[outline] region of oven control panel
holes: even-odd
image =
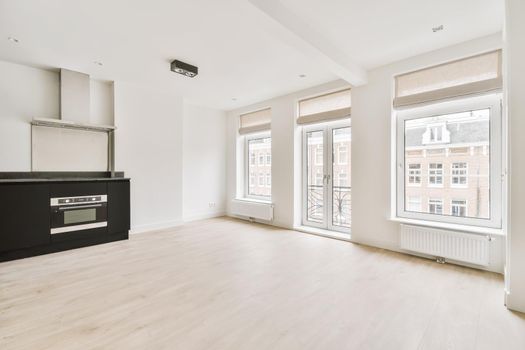
[[[100,203],[107,202],[107,195],[92,195],[90,196],[65,197],[59,198],[51,198],[51,206],[71,205],[75,205],[91,203]]]

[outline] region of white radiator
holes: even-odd
[[[232,214],[243,217],[268,221],[273,221],[273,204],[269,203],[251,201],[243,200],[233,200],[231,207]]]
[[[402,249],[422,253],[433,256],[446,258],[459,261],[485,266],[489,265],[489,248],[490,240],[488,236],[464,233],[460,232],[409,225],[401,225],[400,245]]]

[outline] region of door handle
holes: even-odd
[[[101,204],[94,204],[92,205],[83,205],[75,206],[61,207],[57,208],[62,211],[66,210],[70,210],[84,208],[89,208],[100,207],[103,205]]]

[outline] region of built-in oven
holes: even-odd
[[[107,195],[90,195],[88,196],[64,197],[50,199],[51,217],[51,235],[107,227]]]

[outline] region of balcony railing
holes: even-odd
[[[347,186],[333,186],[333,211],[332,224],[338,226],[346,227],[350,228],[351,224],[351,187]],[[310,221],[322,223],[324,215],[324,208],[323,185],[309,185],[307,193],[307,210],[308,220]]]

